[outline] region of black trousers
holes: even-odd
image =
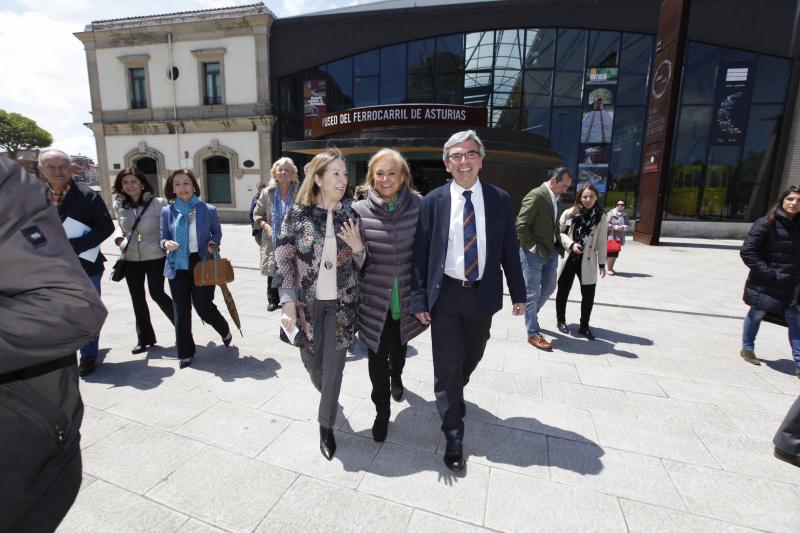
[[[581,278],[581,261],[583,257],[582,255],[571,255],[567,261],[558,280],[558,286],[556,300],[556,313],[558,322],[566,322],[565,316],[567,300],[573,284],[574,279],[577,275],[580,284]],[[595,296],[596,284],[587,285],[581,284],[581,306],[580,327],[589,327],[590,319]]]
[[[277,305],[280,303],[279,296],[279,292],[277,288],[272,288],[273,277],[269,275],[268,279],[268,283],[267,296],[268,304],[273,304]]]
[[[179,358],[193,357],[196,349],[192,334],[192,319],[191,310],[193,305],[202,320],[211,325],[220,336],[224,338],[230,333],[230,326],[213,302],[215,287],[211,286],[199,287],[194,285],[193,274],[193,266],[200,261],[198,253],[192,253],[189,258],[189,269],[177,271],[174,279],[169,280],[169,284],[174,306],[174,322],[176,334],[176,345]]]
[[[163,271],[166,258],[144,261],[125,261],[125,277],[132,301],[136,325],[137,340],[139,345],[152,344],[156,343],[156,337],[151,323],[149,310],[146,299],[145,288],[145,277],[150,296],[156,303],[165,315],[174,323],[174,313],[172,300],[164,290],[164,276]]]
[[[407,345],[401,344],[400,327],[401,321],[392,319],[391,312],[388,312],[381,336],[377,352],[368,349],[368,367],[372,388],[371,398],[376,407],[377,415],[386,417],[390,416],[390,378],[396,378],[401,376],[406,360]]]
[[[463,389],[482,357],[490,334],[492,315],[480,309],[477,300],[477,292],[475,288],[464,288],[445,277],[437,300],[431,312],[431,330],[434,370],[434,388],[437,406],[442,422],[441,428],[447,437],[463,436],[464,430],[463,418],[465,409],[463,398]]]
[[[800,458],[800,397],[798,397],[790,408],[784,420],[778,430],[774,438],[773,443],[777,448],[786,453],[794,456]]]

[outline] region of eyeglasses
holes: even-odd
[[[469,161],[473,160],[478,157],[480,153],[476,151],[470,151],[462,153],[456,153],[448,154],[447,158],[454,162],[458,162],[465,158]]]
[[[620,206],[624,207],[626,205],[623,203],[617,203],[616,206]]]

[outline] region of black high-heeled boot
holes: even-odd
[[[323,456],[330,461],[334,456],[336,449],[336,444],[333,429],[326,428],[320,425],[320,450]]]

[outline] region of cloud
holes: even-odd
[[[91,121],[89,92],[85,56],[82,45],[71,33],[83,29],[74,23],[55,20],[41,13],[31,12],[16,14],[0,10],[0,50],[13,50],[21,52],[13,55],[6,54],[6,59],[11,58],[0,81],[0,108],[22,114],[34,120],[53,135],[54,146],[63,147],[71,151],[78,150],[94,158],[95,150],[93,135],[82,123]]]

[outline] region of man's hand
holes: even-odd
[[[520,316],[524,314],[525,308],[526,303],[514,303],[512,307],[512,315],[515,316]]]
[[[430,312],[417,312],[419,313],[415,313],[415,316],[420,323],[424,325],[429,325],[431,322],[431,317]]]

